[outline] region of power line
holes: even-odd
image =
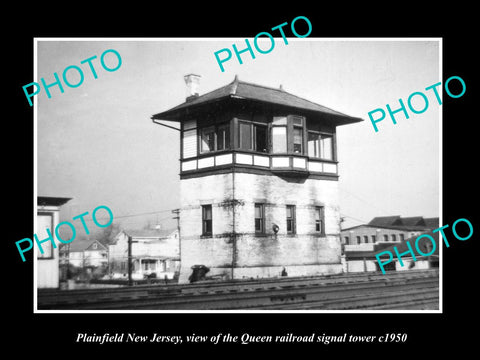
[[[374,208],[377,210],[379,210],[384,213],[389,213],[382,209],[377,206],[371,203],[363,199],[357,195],[352,193],[347,190],[340,187],[338,188],[342,191],[343,191],[349,195],[357,199],[373,208]]]
[[[164,210],[151,212],[143,213],[134,214],[118,216],[114,217],[117,219],[122,218],[133,217],[145,215],[160,214],[158,213],[170,212],[176,209],[167,209],[169,210]]]
[[[367,224],[368,222],[364,220],[359,219],[345,214],[340,213],[342,214],[339,214],[343,217],[346,217],[351,219],[357,221],[361,222],[363,224]]]
[[[117,219],[134,217],[146,215],[161,214],[159,213],[171,212],[178,209],[169,209],[165,210],[162,210],[150,212],[133,214],[117,216],[114,216],[114,220]],[[101,217],[103,218],[96,218],[97,222],[99,220],[109,220],[109,218]],[[89,218],[84,218],[85,221],[93,221],[93,219]],[[170,218],[171,217],[164,217],[166,218],[158,219],[160,220],[158,221],[163,220]]]

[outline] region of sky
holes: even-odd
[[[131,39],[77,40],[37,39],[37,56],[36,83],[43,77],[47,84],[54,82],[54,71],[61,77],[64,69],[71,65],[79,66],[84,72],[84,82],[74,89],[64,85],[64,94],[56,87],[50,87],[51,99],[47,98],[44,88],[36,97],[37,160],[36,195],[73,198],[61,210],[61,221],[66,220],[102,205],[108,206],[114,214],[114,222],[125,228],[136,228],[159,222],[165,228],[173,228],[176,223],[170,211],[179,207],[179,132],[152,123],[151,116],[184,102],[187,90],[182,76],[190,73],[201,74],[200,95],[230,83],[237,74],[240,80],[272,87],[282,86],[288,92],[349,115],[362,118],[364,122],[337,127],[337,140],[339,167],[340,213],[345,219],[342,228],[365,223],[377,216],[393,215],[439,217],[441,108],[432,93],[423,89],[441,81],[440,42],[436,39],[351,39],[289,38],[287,46],[281,38],[276,38],[275,47],[267,54],[257,54],[253,60],[248,53],[242,55],[243,65],[234,58],[224,63],[225,71],[221,72],[213,52],[236,45],[240,49],[244,48],[245,38],[191,40],[178,38],[149,40]],[[409,113],[409,120],[398,112],[396,125],[388,117],[378,124],[379,131],[375,133],[367,113],[378,108],[398,109],[400,97],[406,105],[409,94],[421,90],[430,101],[427,110],[421,114]],[[100,65],[100,57],[107,49],[114,49],[121,55],[122,63],[117,71],[108,72]],[[107,67],[113,68],[118,63],[111,52],[104,57]],[[97,74],[96,80],[87,64],[81,61],[95,56],[92,62]],[[78,74],[72,69],[67,75],[71,84],[79,81]],[[415,100],[412,105],[420,110],[424,104]],[[268,48],[268,43],[261,44],[262,48]]]

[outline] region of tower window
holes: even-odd
[[[253,125],[254,133],[255,146],[254,150],[260,152],[268,152],[267,143],[267,126],[259,125]]]
[[[287,227],[287,233],[290,234],[295,234],[296,232],[296,222],[295,209],[295,205],[287,205],[286,208],[287,217],[286,215]]]
[[[230,147],[230,139],[229,124],[222,124],[224,125],[219,125],[217,128],[216,134],[217,146],[216,150],[222,150],[229,149]]]
[[[275,153],[286,153],[287,151],[287,127],[285,126],[273,126],[272,129],[272,152]]]
[[[328,134],[322,134],[310,131],[308,133],[308,143],[307,141],[308,149],[308,156],[318,158],[329,160],[333,160],[333,136]]]
[[[320,233],[322,236],[325,235],[324,220],[324,207],[317,206],[315,209],[315,231]]]
[[[294,126],[293,131],[293,152],[295,153],[302,154],[303,152],[303,128],[298,126]]]
[[[265,215],[264,217],[265,212],[265,208],[264,204],[255,204],[255,232],[258,233],[265,233]]]
[[[215,130],[213,126],[207,128],[201,129],[201,149],[200,149],[202,153],[207,152],[214,151],[215,149]]]
[[[215,126],[211,126],[201,129],[200,130],[200,152],[203,153],[228,149],[230,148],[230,136],[229,123]]]
[[[265,125],[248,123],[246,122],[239,122],[239,148],[246,150],[252,150],[260,152],[268,152],[267,141],[267,126]]]
[[[202,235],[207,236],[211,236],[212,234],[212,205],[202,205]]]

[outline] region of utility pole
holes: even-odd
[[[133,241],[131,236],[127,234],[128,240],[128,286],[132,286],[133,285],[132,278],[132,243],[136,243],[139,241]]]
[[[128,286],[132,286],[132,271],[131,254],[131,248],[132,238],[130,235],[126,235],[128,236],[128,275]]]
[[[180,209],[175,209],[171,211],[171,212],[176,215],[172,218],[177,220],[177,229],[180,230],[180,224],[179,219],[180,221],[179,212],[180,214]]]
[[[172,213],[176,215],[172,218],[177,220],[178,239],[178,245],[180,261],[180,268],[178,269],[180,272],[182,264],[181,259],[181,245],[180,226],[180,218],[179,213],[180,215],[180,209],[175,209],[171,211],[173,212]],[[176,267],[175,265],[175,269],[176,271]]]

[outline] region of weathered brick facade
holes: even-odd
[[[181,270],[180,281],[186,281],[191,272],[191,265],[202,264],[211,268],[209,275],[223,274],[226,278],[259,277],[279,276],[284,266],[289,275],[309,275],[313,274],[341,272],[341,253],[337,188],[338,182],[329,180],[307,179],[302,183],[297,180],[283,178],[273,175],[262,175],[246,173],[228,173],[181,180],[181,212],[180,216],[181,238]],[[265,234],[255,234],[254,203],[265,204]],[[212,236],[202,236],[202,212],[201,205],[212,204]],[[286,234],[286,205],[296,205],[296,234]],[[315,227],[315,208],[323,205],[325,217],[325,234],[319,234]],[[279,230],[276,235],[273,230],[273,224],[278,224]]]
[[[180,216],[181,263],[180,282],[187,282],[193,265],[204,265],[211,269],[208,275],[232,279],[247,277],[265,277],[280,276],[284,268],[288,275],[307,275],[342,272],[339,210],[338,205],[338,167],[336,143],[336,126],[362,121],[278,89],[242,82],[236,76],[232,83],[200,96],[194,90],[184,103],[164,112],[153,115],[152,120],[166,120],[179,122],[181,135],[180,154],[181,201]],[[198,75],[185,75],[186,86],[199,79]]]

